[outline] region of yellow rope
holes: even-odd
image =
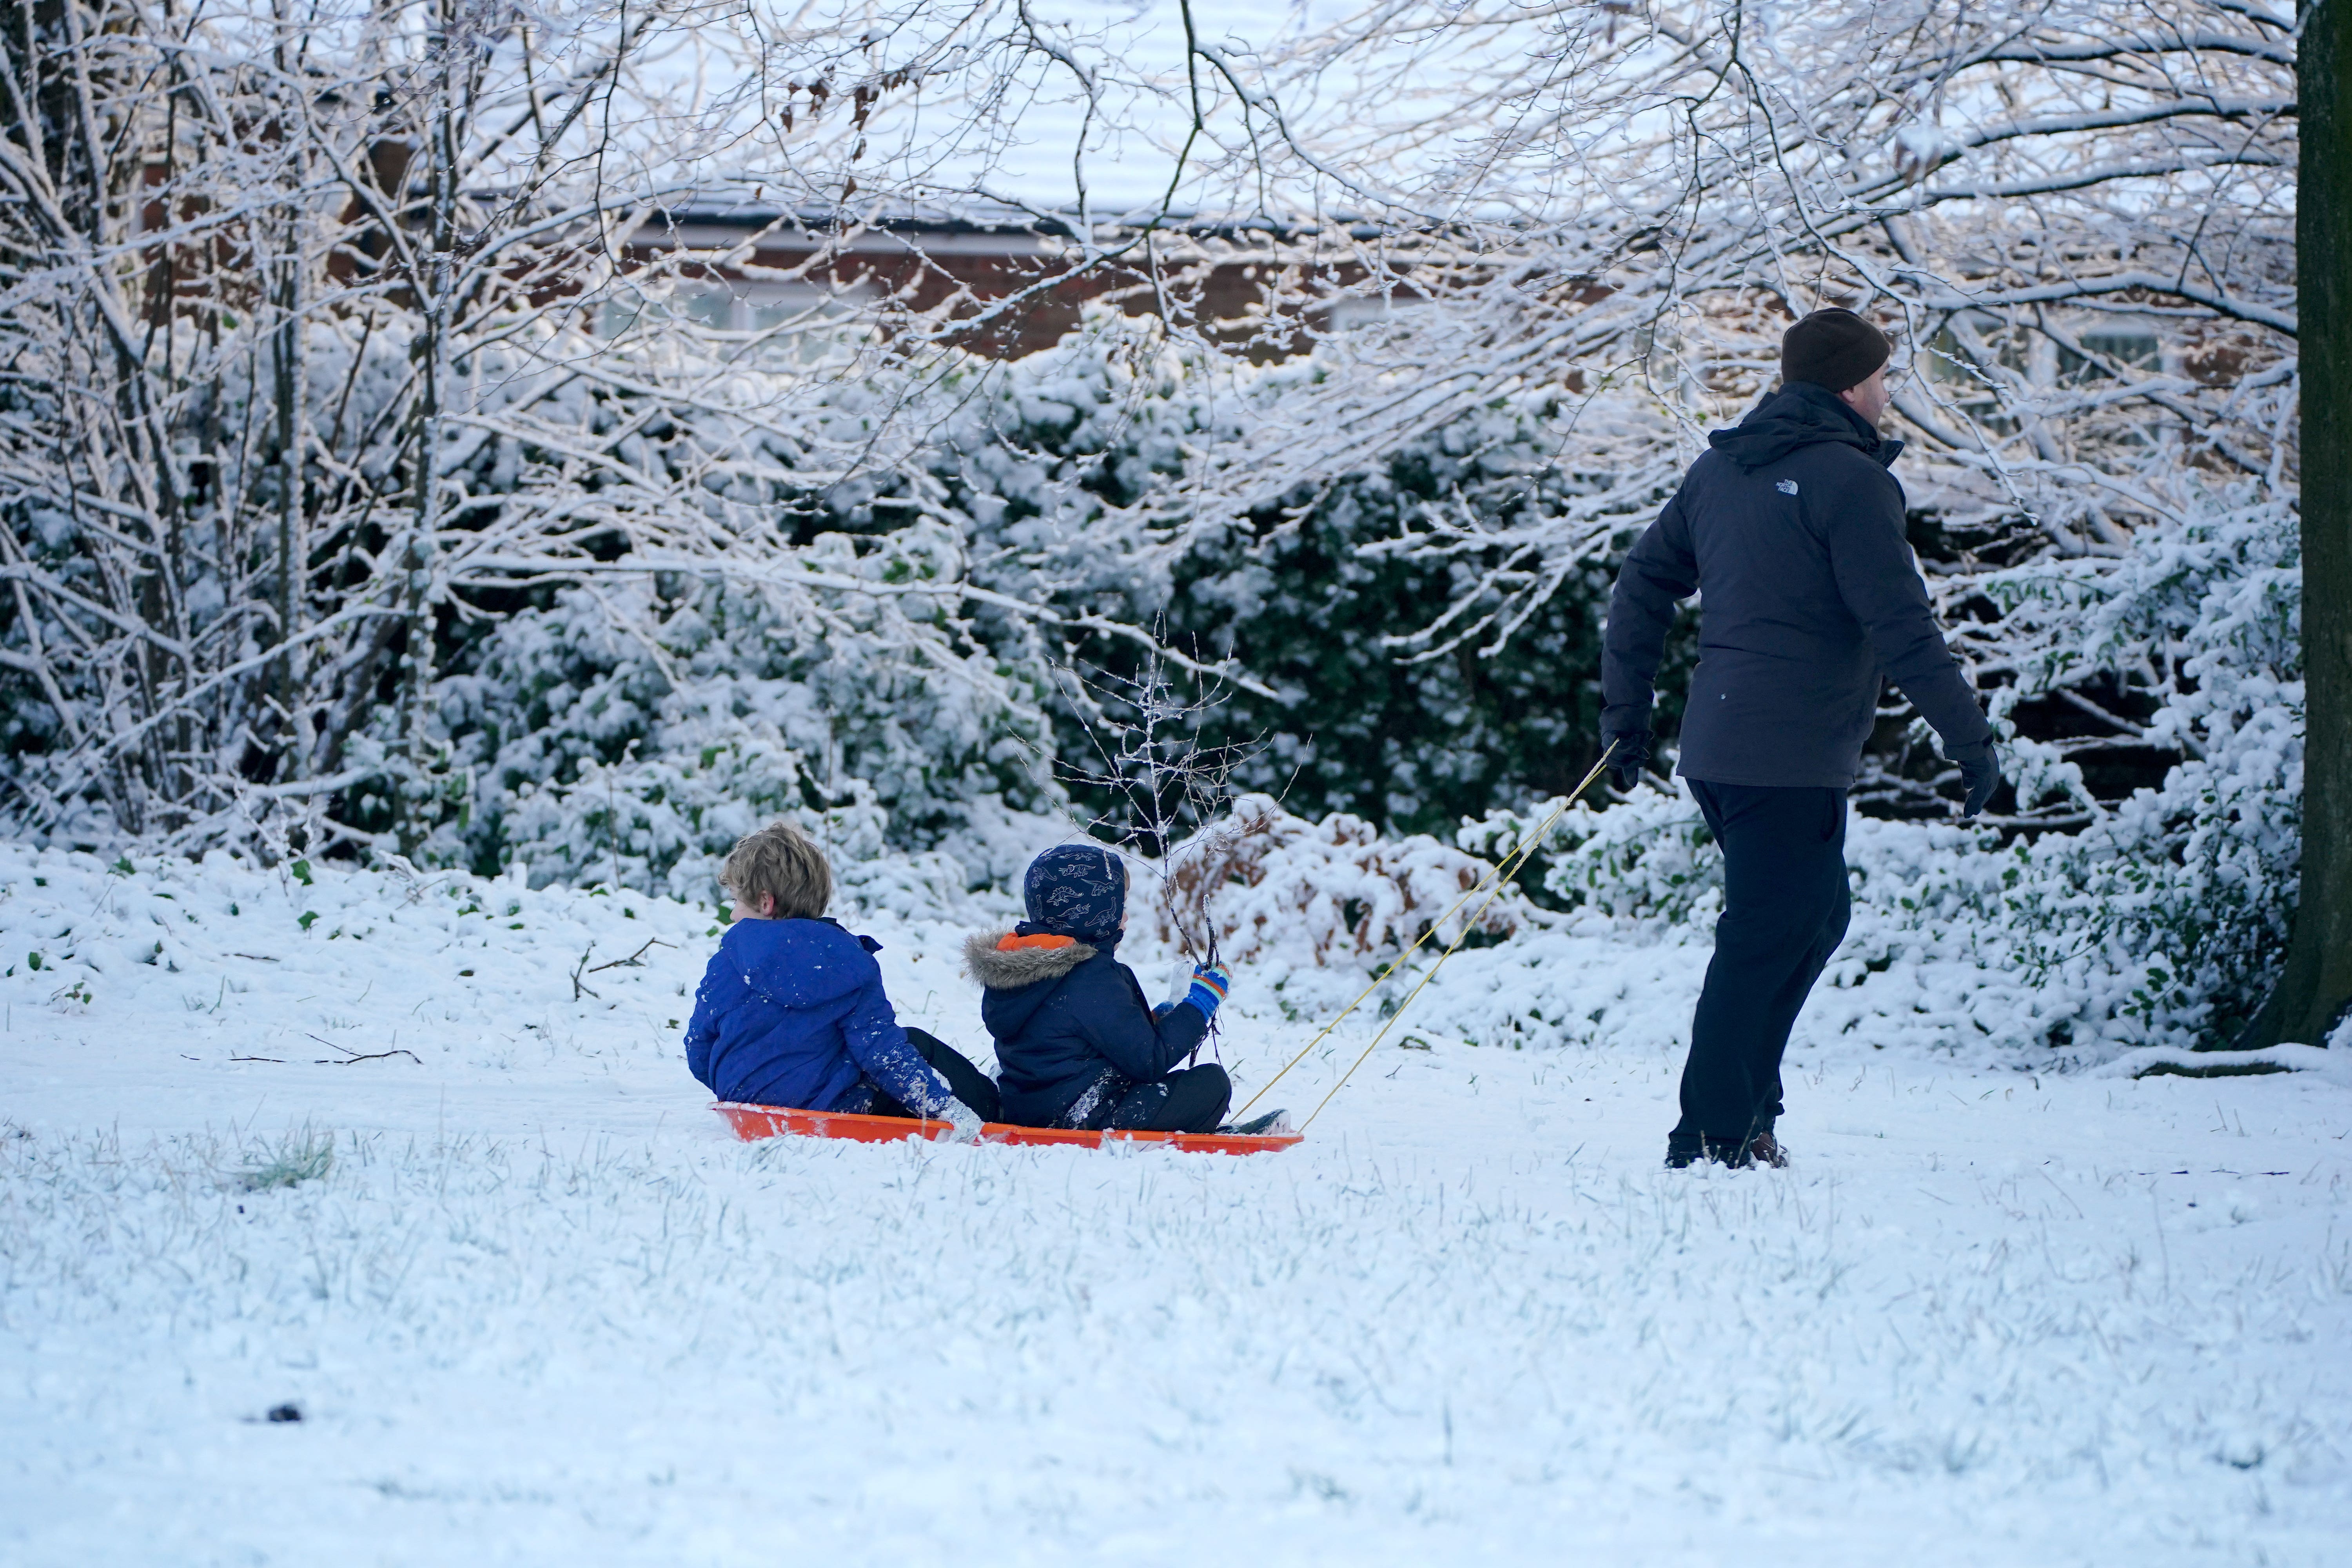
[[[1289,1071],[1300,1062],[1378,988],[1396,973],[1405,961],[1464,906],[1489,885],[1483,877],[1443,916],[1424,931],[1371,981],[1365,990],[1327,1025],[1231,1118],[1237,1121]],[[1489,872],[1489,878],[1501,876],[1518,852],[1515,850]],[[1560,813],[1556,811],[1538,831],[1546,831]]]
[[[1523,863],[1572,803],[1601,775],[1615,748],[1613,743],[1579,784],[1545,820],[1494,868],[1493,871],[1464,894],[1447,912],[1421,934],[1352,1001],[1325,1026],[1238,1110],[1232,1113],[1232,1121],[1237,1121],[1291,1069],[1307,1057],[1386,981],[1397,973],[1406,960],[1472,899],[1494,883],[1475,915],[1406,999],[1406,1007],[1435,972],[1466,937],[1500,890],[1503,882],[1517,872],[1517,863]],[[1401,1005],[1372,1042],[1374,1047],[1404,1009]],[[1338,1085],[1317,1108],[1316,1115],[1328,1102]],[[1352,1066],[1340,1080],[1342,1085],[1356,1068]],[[1355,1066],[1360,1066],[1364,1058],[1360,1057]],[[1364,1056],[1368,1057],[1372,1047],[1368,1047]]]
[[[1299,1130],[1303,1132],[1373,1051],[1444,963],[1456,950],[1496,896],[1499,894],[1501,888],[1498,884],[1489,894],[1486,903],[1482,903],[1476,916],[1463,928],[1463,931],[1424,974],[1354,1062],[1300,1125]]]
[[[1477,925],[1488,907],[1502,889],[1503,883],[1499,879],[1470,921],[1465,922],[1454,940],[1423,975],[1357,1058],[1300,1125],[1299,1130],[1303,1132],[1370,1055],[1437,973]],[[1557,819],[1601,771],[1606,758],[1548,819],[1507,861],[1529,855]]]

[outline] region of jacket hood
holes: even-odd
[[[1837,396],[1814,383],[1790,382],[1748,413],[1736,428],[1713,432],[1709,444],[1746,471],[1765,468],[1806,447],[1827,443],[1849,445],[1884,466],[1891,463],[1905,447],[1901,440],[1883,437]]]
[[[875,973],[871,954],[880,944],[852,934],[831,921],[742,919],[730,924],[721,939],[720,951],[739,966],[750,989],[762,998],[788,1007],[807,1007],[833,1001],[856,992]]]
[[[1099,952],[1096,947],[1071,938],[1006,931],[984,931],[969,938],[964,948],[964,971],[983,984],[982,1020],[992,1036],[1000,1042],[1019,1036],[1042,1007],[1062,989],[1058,983]]]
[[[963,951],[963,973],[991,990],[1008,991],[1062,977],[1100,951],[1096,946],[1071,939],[1019,938],[1011,931],[991,931],[975,933],[967,940]],[[1004,946],[1008,939],[1022,942],[1019,946]]]

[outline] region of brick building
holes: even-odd
[[[672,212],[639,229],[625,248],[635,262],[676,261],[683,299],[670,304],[710,326],[750,331],[830,307],[972,321],[961,346],[1003,359],[1047,348],[1077,326],[1088,300],[1108,300],[1131,314],[1170,313],[1197,322],[1268,359],[1297,352],[1305,342],[1300,311],[1271,303],[1269,285],[1284,274],[1285,295],[1321,299],[1302,318],[1327,328],[1421,300],[1404,289],[1384,299],[1363,295],[1364,268],[1350,260],[1319,260],[1312,246],[1260,231],[1196,224],[1160,230],[1148,249],[1134,230],[1097,238],[1099,246],[1129,254],[1078,271],[1078,247],[1068,226],[1013,210],[957,218],[906,217],[845,233],[826,218],[716,204]]]

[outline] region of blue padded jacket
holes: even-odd
[[[885,994],[872,939],[851,934],[830,920],[768,920],[740,919],[728,927],[701,982],[686,1039],[688,1065],[697,1079],[722,1100],[812,1110],[861,1111],[873,1102],[877,1086],[910,1110],[929,1114],[951,1098],[946,1084],[909,1044]]]

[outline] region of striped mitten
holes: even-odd
[[[1216,963],[1195,966],[1186,999],[1206,1017],[1213,1020],[1218,1007],[1225,998],[1230,984],[1230,973],[1223,965]]]

